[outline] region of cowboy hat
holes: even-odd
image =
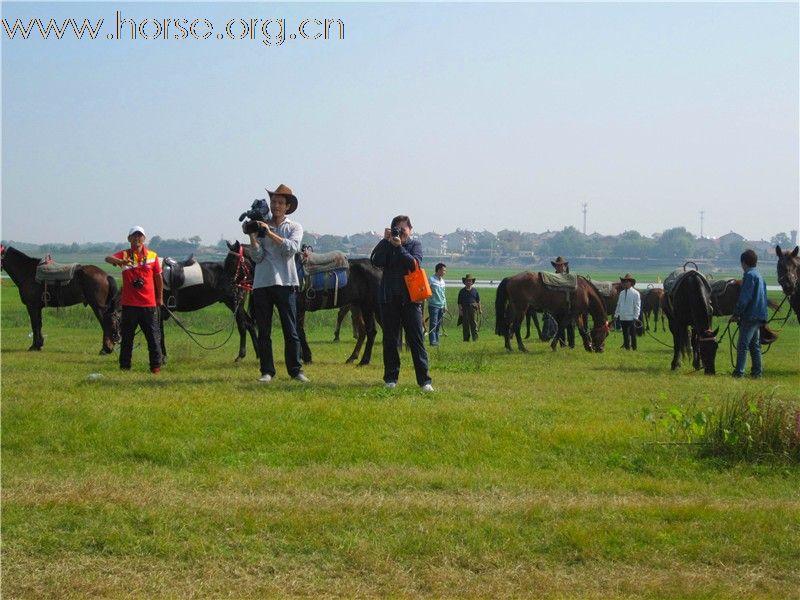
[[[298,200],[289,187],[283,184],[280,184],[275,191],[266,190],[271,198],[276,195],[285,197],[288,205],[286,212],[287,215],[293,213],[297,208],[298,204]]]
[[[468,281],[472,281],[470,282],[475,283],[476,279],[470,274],[467,274],[466,276],[462,278],[462,283],[466,284],[467,282]]]
[[[565,266],[569,264],[569,262],[565,260],[562,256],[558,256],[555,261],[551,261],[551,266],[556,267],[559,265],[565,265]]]
[[[622,277],[620,277],[620,282],[629,281],[630,281],[632,286],[636,286],[636,281],[634,277],[633,277],[631,273],[627,273]]]

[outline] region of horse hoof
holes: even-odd
[[[244,357],[242,356],[237,356],[234,360],[235,363],[237,363],[241,361]]]
[[[351,364],[355,361],[355,357],[351,357],[346,360],[345,364]],[[359,365],[360,367],[360,364]]]
[[[100,350],[99,355],[107,355],[112,353],[112,351],[108,349],[104,348]]]
[[[368,366],[369,364],[369,362],[359,362],[357,365],[357,367],[361,367]]]
[[[42,347],[41,346],[37,346],[33,345],[29,347],[28,351],[41,351]]]

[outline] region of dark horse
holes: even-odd
[[[778,259],[777,266],[777,271],[778,281],[789,300],[790,305],[800,322],[800,258],[798,258],[800,247],[796,246],[793,251],[783,251],[779,245],[776,245],[776,254]]]
[[[712,286],[712,303],[714,316],[726,316],[733,315],[735,307],[738,301],[741,290],[742,280],[729,279],[731,280],[716,280]],[[768,299],[767,303],[769,308],[776,310],[780,305],[773,300]]]
[[[21,300],[26,306],[30,319],[33,335],[33,341],[29,351],[40,351],[44,343],[42,332],[42,309],[46,307],[64,307],[80,303],[90,306],[103,331],[101,355],[113,352],[114,344],[119,338],[119,296],[116,280],[97,266],[78,266],[74,273],[74,277],[68,284],[61,286],[49,285],[46,294],[44,284],[36,282],[36,268],[42,259],[30,257],[12,247],[0,247],[0,268],[6,271],[18,288]],[[50,297],[45,302],[45,295]]]
[[[663,289],[657,288],[651,288],[641,291],[641,301],[642,313],[645,324],[645,328],[649,330],[649,320],[652,313],[654,320],[654,330],[658,331],[659,316],[661,320],[662,331],[666,331],[663,314],[661,310],[662,298],[664,294]]]
[[[548,311],[557,319],[559,331],[572,320],[576,320],[586,351],[602,352],[609,331],[605,306],[602,299],[594,285],[583,277],[578,276],[576,289],[567,293],[563,291],[550,289],[543,284],[540,273],[525,272],[502,280],[497,290],[496,299],[496,333],[504,337],[506,350],[511,352],[510,338],[514,334],[520,351],[526,352],[520,333],[521,322],[529,308]],[[594,324],[593,328],[587,333],[585,313],[591,314]],[[556,335],[551,344],[551,348],[555,351],[559,341]]]
[[[198,263],[202,271],[203,283],[176,290],[167,290],[165,285],[164,295],[169,301],[169,310],[175,312],[189,312],[198,310],[220,302],[233,312],[240,339],[239,351],[235,361],[245,358],[247,337],[249,332],[257,357],[256,326],[244,306],[246,292],[235,285],[231,271],[236,269],[235,258],[229,255],[225,261],[203,261]],[[161,348],[165,363],[167,355],[164,332],[164,321],[170,318],[163,306],[160,312]],[[180,263],[185,267],[195,262],[191,259]]]
[[[358,364],[362,366],[370,363],[373,346],[377,331],[376,323],[379,324],[378,293],[382,271],[372,265],[368,259],[348,259],[349,269],[349,284],[339,289],[334,302],[334,290],[313,292],[300,290],[297,295],[297,320],[298,334],[301,343],[302,361],[309,365],[313,359],[305,331],[305,312],[312,311],[340,308],[350,305],[357,317],[359,335],[353,351],[346,362],[351,363],[357,359],[364,345],[364,353]],[[237,241],[228,245],[232,256],[240,257],[240,249],[245,247]],[[251,269],[252,265],[246,253],[241,253]],[[299,253],[294,257],[299,261],[301,256]]]
[[[673,338],[674,355],[671,365],[672,370],[679,368],[681,356],[689,351],[690,344],[693,357],[693,367],[697,370],[702,365],[707,375],[715,375],[715,357],[719,345],[716,337],[718,330],[711,331],[713,310],[711,300],[711,289],[706,279],[697,271],[689,270],[672,290],[663,296],[662,308],[667,318]],[[691,337],[688,333],[691,326]]]

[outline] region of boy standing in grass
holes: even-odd
[[[751,249],[747,249],[741,254],[740,259],[743,275],[740,294],[731,320],[739,323],[739,333],[736,366],[732,374],[734,378],[743,378],[748,351],[751,357],[751,377],[756,378],[762,377],[762,359],[760,339],[760,330],[762,323],[767,323],[767,296],[766,283],[756,267],[757,263],[757,254]]]
[[[431,346],[438,346],[440,329],[444,313],[447,308],[445,292],[446,286],[444,279],[446,272],[446,265],[443,263],[438,263],[435,267],[435,274],[429,277],[429,281],[432,292],[432,297],[428,300],[429,314],[429,342]]]

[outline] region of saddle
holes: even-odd
[[[349,277],[349,263],[346,255],[338,250],[326,253],[311,253],[304,257],[300,265],[299,274],[303,280],[303,289],[310,300],[319,292],[326,292],[333,290],[333,306],[337,306],[339,289],[348,285]]]
[[[162,278],[166,289],[173,291],[203,283],[202,270],[200,265],[195,259],[192,254],[185,260],[180,262],[170,257],[164,258],[162,262]]]
[[[729,285],[736,282],[732,277],[731,279],[721,280],[715,280],[710,283],[712,296],[719,296],[723,295],[726,291]]]
[[[577,288],[578,276],[574,274],[562,274],[541,272],[542,283],[547,288],[553,290],[569,292],[575,291]]]
[[[665,293],[672,295],[677,291],[685,279],[686,275],[693,272],[699,275],[706,288],[711,292],[711,286],[705,276],[700,272],[693,269],[686,271],[682,269],[677,269],[672,272],[664,279],[663,286]]]
[[[74,277],[76,269],[82,266],[78,263],[68,263],[70,264],[57,263],[48,259],[44,259],[36,267],[35,279],[37,283],[41,283],[60,286],[69,284]]]

